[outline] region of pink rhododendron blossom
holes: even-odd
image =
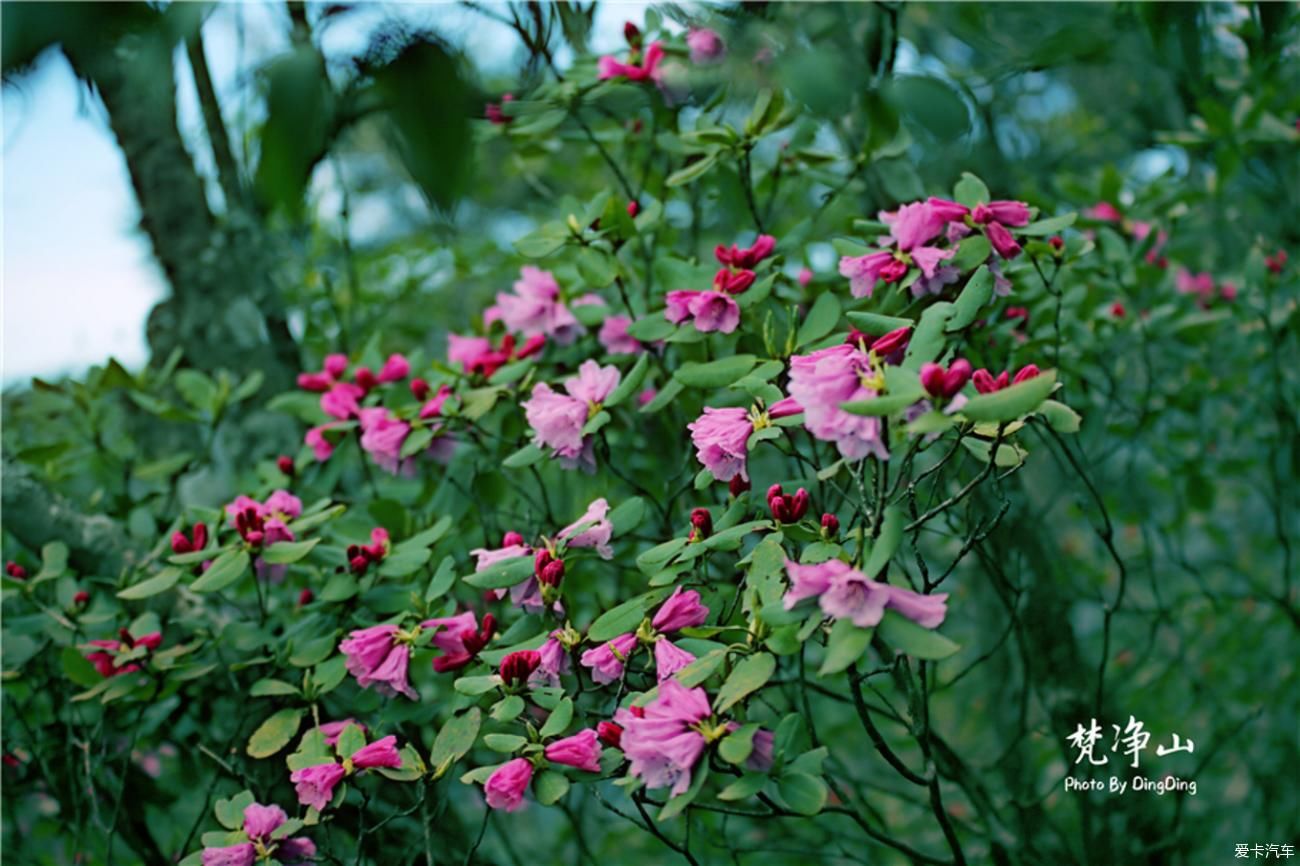
[[[1123,218],[1122,214],[1112,203],[1105,201],[1101,201],[1096,204],[1083,210],[1083,216],[1090,219],[1107,222],[1120,222]]]
[[[597,732],[593,729],[586,729],[569,737],[552,742],[545,747],[544,756],[550,762],[572,766],[587,772],[600,772],[600,749],[597,738]]]
[[[515,812],[524,805],[524,796],[534,772],[533,764],[527,758],[515,758],[495,770],[485,784],[485,795],[488,806],[494,809],[503,809],[507,812]]]
[[[776,239],[770,235],[760,235],[750,247],[743,249],[734,244],[729,248],[719,244],[715,248],[715,257],[720,264],[732,268],[741,270],[752,269],[760,262],[772,254],[776,245]]]
[[[339,420],[344,421],[357,417],[360,411],[359,401],[365,394],[364,390],[358,386],[351,383],[337,383],[320,397],[320,408],[327,414]]]
[[[590,443],[582,431],[588,420],[599,411],[599,405],[617,385],[621,377],[617,368],[612,366],[602,367],[591,359],[580,365],[578,375],[565,380],[564,387],[568,393],[562,395],[545,383],[535,384],[530,399],[522,403],[527,421],[534,430],[536,445],[549,447],[567,469],[590,461]]]
[[[331,458],[335,445],[326,437],[326,432],[341,425],[333,423],[328,423],[323,425],[311,428],[305,433],[304,443],[312,448],[315,459],[322,462]]]
[[[724,42],[715,30],[707,28],[692,28],[687,32],[686,41],[692,63],[699,65],[705,65],[718,62],[725,56],[726,50]]]
[[[801,600],[817,597],[823,613],[834,619],[849,619],[858,627],[872,627],[878,624],[886,609],[893,609],[925,628],[937,628],[945,619],[947,594],[921,595],[910,590],[875,581],[837,558],[814,565],[802,565],[790,560],[786,560],[786,570],[791,580],[791,587],[783,599],[785,609],[793,609]]]
[[[653,645],[657,680],[661,683],[694,661],[696,657],[692,654],[682,649],[665,636],[661,636]]]
[[[295,786],[295,791],[301,804],[314,808],[319,812],[327,808],[333,797],[335,787],[347,774],[343,766],[337,763],[328,763],[299,769],[291,773],[290,780]]]
[[[435,671],[441,673],[458,670],[468,665],[490,641],[495,631],[495,617],[489,613],[484,615],[481,628],[472,610],[454,616],[427,620],[421,623],[421,628],[436,629],[431,642],[433,646],[443,651],[443,655],[433,659],[432,666]]]
[[[255,847],[250,841],[231,846],[219,847],[209,847],[204,849],[201,856],[202,866],[252,866],[257,856]]]
[[[836,443],[841,455],[850,460],[856,460],[871,454],[882,460],[888,459],[888,452],[882,439],[880,418],[856,415],[842,410],[841,403],[874,398],[878,392],[862,382],[873,375],[869,356],[853,346],[837,345],[803,356],[791,357],[789,390],[791,395],[804,409],[804,425],[815,438]]]
[[[560,300],[560,287],[551,273],[531,266],[521,268],[521,278],[513,284],[514,293],[498,293],[496,297],[496,310],[508,330],[520,333],[527,337],[542,336],[554,339],[561,344],[569,344],[583,329],[568,307]]]
[[[747,442],[753,431],[753,422],[747,410],[737,407],[721,408],[705,407],[701,416],[686,426],[691,432],[698,460],[717,480],[728,481],[737,475],[747,479]]]
[[[628,63],[622,63],[612,56],[608,55],[600,57],[598,63],[598,77],[602,80],[619,77],[624,77],[630,80],[639,82],[650,81],[658,82],[661,75],[659,67],[664,55],[662,44],[656,41],[650,44],[645,50],[644,59],[638,60],[638,52],[634,50]]]
[[[366,732],[366,726],[354,719],[349,718],[347,719],[324,723],[318,727],[322,734],[326,746],[334,746],[342,733],[349,725],[354,725],[359,728],[362,732]]]
[[[1207,302],[1213,298],[1215,291],[1215,283],[1212,275],[1207,272],[1202,272],[1194,274],[1182,267],[1175,276],[1175,285],[1178,293],[1196,295],[1202,302]]]
[[[612,316],[605,319],[598,334],[598,340],[610,355],[636,354],[645,350],[642,344],[628,333],[628,328],[631,323],[631,319],[625,316]]]
[[[699,592],[692,590],[687,590],[677,587],[672,594],[660,607],[652,619],[652,627],[661,632],[670,632],[700,625],[706,621],[709,613],[709,608],[701,604]]]
[[[692,770],[703,754],[707,741],[697,726],[712,715],[707,695],[702,688],[688,689],[672,678],[660,683],[658,697],[644,708],[644,717],[628,715],[620,723],[624,728],[621,738],[621,748],[630,762],[630,774],[643,780],[648,789],[668,788],[671,797],[685,792],[690,785]]]
[[[614,682],[622,678],[626,661],[637,644],[636,634],[628,633],[616,637],[596,647],[586,650],[581,657],[582,666],[592,669],[593,680],[598,684]]]
[[[923,389],[933,397],[949,399],[957,395],[971,377],[971,365],[966,359],[956,359],[945,369],[942,365],[931,362],[923,364],[919,372],[919,378]]]
[[[539,666],[530,679],[531,683],[548,686],[558,686],[560,681],[560,675],[568,672],[571,666],[569,655],[565,647],[558,638],[561,634],[560,629],[551,632],[547,639],[539,649]]]
[[[137,672],[141,669],[139,664],[133,662],[120,666],[116,664],[117,654],[128,652],[138,646],[143,646],[152,651],[162,644],[162,636],[160,632],[149,633],[138,637],[132,635],[125,629],[120,629],[118,640],[90,640],[88,645],[98,648],[84,655],[102,677],[109,677]]]
[[[564,380],[564,386],[569,395],[590,404],[601,404],[617,386],[622,376],[617,367],[611,365],[603,367],[591,360],[586,360],[579,366],[578,375]]]
[[[378,465],[391,473],[396,474],[400,466],[402,446],[411,430],[410,424],[399,419],[383,407],[361,409],[359,415],[361,432],[360,443],[363,450],[370,454]]]
[[[382,767],[389,768],[399,768],[401,764],[401,758],[396,745],[396,736],[388,735],[359,749],[350,756],[354,769],[366,769]]]
[[[613,551],[609,543],[612,536],[613,527],[608,518],[609,506],[607,500],[602,497],[591,502],[583,515],[571,524],[560,530],[556,535],[556,540],[564,540],[566,548],[594,548],[602,559],[607,560],[612,559]]]
[[[400,693],[412,699],[419,698],[407,679],[410,654],[409,636],[403,634],[397,625],[385,624],[352,631],[339,645],[340,651],[347,657],[346,666],[362,687],[374,686],[380,693],[389,695]]]
[[[389,356],[379,373],[377,377],[380,383],[386,383],[404,380],[410,373],[410,363],[403,355],[395,353]]]

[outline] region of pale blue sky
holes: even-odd
[[[143,335],[144,317],[167,289],[137,223],[139,216],[123,160],[115,145],[102,107],[76,80],[63,57],[52,51],[33,72],[0,95],[3,134],[0,164],[3,301],[3,383],[16,384],[32,377],[78,372],[113,355],[130,368],[143,364],[147,357]],[[482,67],[509,70],[518,40],[507,28],[450,3],[400,4],[366,3],[331,26],[323,38],[328,56],[361,50],[375,25],[391,16],[433,29],[468,49]],[[287,44],[283,5],[253,2],[219,6],[204,29],[210,67],[227,109],[233,112],[244,76]],[[612,51],[621,43],[624,20],[643,21],[647,3],[603,3],[598,10],[593,48]],[[181,127],[205,170],[209,160],[198,133],[201,125],[183,52],[178,52],[179,114]]]

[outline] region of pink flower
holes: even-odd
[[[360,425],[362,432],[360,440],[361,447],[370,454],[377,464],[389,472],[396,474],[399,468],[401,448],[411,428],[408,423],[399,419],[383,407],[362,409],[360,413]]]
[[[1001,223],[991,222],[985,226],[985,233],[995,251],[1004,259],[1011,259],[1019,255],[1022,249],[1009,232]]]
[[[971,364],[964,359],[956,359],[946,370],[942,365],[931,362],[923,364],[919,372],[919,376],[922,387],[932,396],[947,399],[954,397],[965,385],[971,376]]]
[[[521,279],[513,283],[514,294],[498,293],[496,299],[500,318],[509,330],[521,333],[526,337],[539,336],[551,337],[561,344],[568,344],[582,331],[582,327],[565,304],[559,299],[560,289],[552,274],[531,266],[521,268]]]
[[[1101,201],[1093,206],[1088,208],[1083,211],[1083,216],[1090,219],[1107,222],[1120,222],[1123,218],[1122,214],[1112,203],[1105,201]]]
[[[621,679],[627,659],[637,644],[637,636],[631,632],[616,637],[596,647],[586,650],[581,657],[582,665],[592,669],[592,677],[597,684],[606,684]]]
[[[319,812],[327,808],[333,797],[334,787],[347,775],[343,765],[333,762],[300,769],[292,772],[289,779],[294,785],[300,803],[314,808]]]
[[[546,759],[551,762],[575,767],[582,770],[595,773],[600,771],[600,750],[597,739],[597,732],[592,729],[586,729],[574,735],[552,742],[545,747],[544,754]]]
[[[399,381],[406,378],[410,372],[410,365],[407,359],[401,354],[392,354],[387,359],[377,377],[380,383]]]
[[[593,360],[586,360],[579,367],[577,376],[566,379],[563,384],[569,395],[589,404],[601,404],[617,386],[621,379],[621,374],[617,367],[611,365],[603,367]]]
[[[841,455],[850,460],[856,460],[871,454],[882,460],[889,459],[882,437],[879,417],[853,415],[840,408],[842,402],[867,399],[877,396],[877,392],[862,384],[863,377],[872,373],[868,355],[853,347],[843,344],[826,348],[805,356],[791,357],[789,392],[804,410],[804,425],[816,438],[836,443]]]
[[[598,340],[610,355],[617,355],[636,354],[645,350],[640,342],[628,335],[628,330],[631,320],[625,316],[613,316],[606,318],[598,334]]]
[[[706,621],[710,610],[700,603],[700,594],[694,590],[683,591],[681,587],[677,587],[672,594],[659,608],[652,620],[652,627],[661,632],[671,632],[700,625]]]
[[[208,847],[203,850],[201,860],[203,866],[251,866],[255,862],[256,854],[255,846],[250,841],[236,845],[216,848]]]
[[[757,772],[765,772],[771,768],[773,760],[774,732],[764,729],[758,729],[752,737],[752,751],[745,763],[746,769]]]
[[[629,714],[619,721],[625,727],[621,737],[621,747],[630,762],[630,774],[643,780],[648,789],[669,787],[671,797],[683,793],[690,787],[692,770],[703,754],[706,745],[705,736],[696,729],[697,724],[712,716],[708,698],[703,688],[688,689],[670,678],[660,684],[658,698],[644,708],[644,717]]]
[[[576,465],[577,460],[583,455],[584,437],[582,430],[589,418],[589,408],[585,402],[554,390],[545,382],[535,384],[530,399],[522,403],[528,424],[533,428],[535,435],[534,442],[540,446],[549,447],[554,455],[565,459]]]
[[[359,728],[364,733],[367,727],[354,719],[349,718],[343,720],[325,723],[320,725],[319,729],[324,737],[324,741],[327,746],[334,746],[342,733],[349,725],[354,725]]]
[[[715,30],[707,28],[691,28],[686,37],[686,42],[689,49],[692,63],[699,65],[704,65],[717,62],[725,56],[726,50],[724,42]]]
[[[760,235],[750,247],[742,249],[733,244],[730,248],[720,245],[715,246],[715,256],[720,264],[737,269],[752,269],[760,262],[772,254],[776,244],[775,238],[770,235]]]
[[[420,624],[422,628],[436,629],[431,643],[445,654],[434,659],[432,665],[435,671],[440,673],[458,670],[468,665],[490,641],[495,631],[495,618],[489,613],[484,615],[481,629],[473,612],[467,611],[456,616],[426,620]]]
[[[850,291],[853,297],[860,298],[871,297],[877,282],[882,279],[887,283],[897,282],[906,274],[907,268],[906,264],[896,259],[893,253],[882,251],[856,257],[843,256],[840,260],[838,273],[850,279]]]
[[[612,559],[613,551],[609,544],[613,529],[612,524],[608,519],[609,506],[607,500],[602,497],[591,502],[584,514],[573,523],[560,530],[556,536],[556,540],[564,540],[567,548],[595,548],[600,557],[605,560]]]
[[[353,631],[340,644],[339,649],[347,656],[346,667],[362,687],[375,686],[380,693],[388,695],[400,693],[414,700],[419,697],[409,683],[408,674],[410,647],[406,640],[399,641],[400,636],[398,625],[386,624]]]
[[[558,686],[560,675],[569,671],[570,667],[570,658],[564,646],[557,638],[561,633],[558,629],[551,632],[547,639],[539,649],[539,666],[530,679],[530,683],[551,686]]]
[[[365,746],[353,753],[350,758],[355,769],[367,769],[380,767],[391,768],[398,768],[402,765],[401,758],[395,744],[396,740],[395,736],[389,735]]]
[[[304,438],[305,444],[312,448],[315,459],[322,462],[329,459],[333,452],[334,446],[324,434],[328,431],[340,425],[333,423],[328,423],[308,430]]]
[[[531,780],[534,770],[532,763],[527,758],[515,758],[495,770],[485,784],[485,795],[488,806],[494,809],[503,809],[508,812],[513,812],[522,807],[524,795]]]
[[[1208,302],[1213,297],[1215,290],[1215,284],[1212,275],[1207,272],[1193,274],[1184,268],[1180,268],[1175,277],[1175,283],[1177,291],[1182,294],[1195,294],[1204,302]]]
[[[797,278],[798,282],[801,287],[807,287],[812,281],[814,277],[813,271],[807,267],[803,267],[799,272]]]
[[[363,388],[351,383],[337,383],[320,397],[320,407],[326,414],[343,421],[356,417],[360,411],[359,400],[366,394]]]
[[[618,77],[624,77],[636,82],[653,81],[658,82],[661,73],[658,67],[664,55],[662,44],[656,41],[646,48],[644,60],[636,62],[636,50],[632,52],[631,62],[626,64],[620,62],[612,56],[602,56],[598,62],[598,76],[600,80]]]
[[[692,654],[680,648],[665,636],[661,636],[654,642],[654,653],[657,681],[662,683],[694,661],[696,657]]]
[[[690,302],[689,307],[696,329],[705,333],[715,331],[731,334],[739,324],[740,313],[738,305],[729,293],[714,291],[698,292]]]
[[[288,819],[286,814],[279,806],[264,806],[257,803],[251,803],[243,811],[244,821],[243,829],[251,839],[266,839]]]
[[[753,431],[753,421],[745,409],[737,407],[721,408],[705,407],[701,416],[687,426],[695,446],[697,459],[717,480],[728,481],[737,476],[747,480],[747,442]]]
[[[822,612],[834,619],[849,619],[859,627],[872,627],[878,624],[886,609],[893,609],[925,628],[937,628],[945,619],[947,594],[922,595],[906,589],[875,581],[837,558],[820,564],[802,565],[787,559],[786,569],[791,581],[791,588],[784,596],[783,603],[786,610],[793,609],[802,599],[818,597]]]

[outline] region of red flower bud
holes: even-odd
[[[638,214],[640,210],[639,204],[635,199],[628,202],[626,209],[629,216],[635,218]]]
[[[13,561],[6,562],[5,570],[6,574],[12,578],[19,580],[27,579],[28,573],[24,567]]]
[[[174,554],[180,554],[192,552],[194,549],[189,538],[182,531],[176,531],[171,538],[171,547]]]
[[[373,389],[378,383],[377,377],[369,368],[364,366],[358,368],[355,372],[354,377],[356,384],[366,391]]]
[[[282,473],[288,476],[293,476],[295,473],[295,465],[293,459],[286,455],[282,455],[277,458],[277,467]]]
[[[782,486],[778,483],[770,486],[766,494],[766,498],[770,501],[775,497],[780,497],[783,495]]]
[[[505,656],[502,660],[499,667],[499,673],[506,685],[513,686],[526,682],[528,678],[540,666],[540,652],[533,650],[525,650],[511,653]]]
[[[890,355],[906,346],[910,338],[910,324],[894,330],[880,337],[870,344],[870,349],[880,356],[886,356]]]
[[[1058,252],[1062,251],[1065,245],[1064,239],[1058,235],[1053,235],[1049,240],[1049,244],[1053,250]]]
[[[535,553],[534,564],[534,574],[540,576],[546,566],[554,560],[554,558],[549,550],[543,548]]]
[[[597,726],[597,737],[604,744],[613,748],[620,748],[623,729],[619,724],[611,721],[600,721]]]
[[[742,493],[751,489],[751,484],[748,480],[743,478],[739,475],[735,475],[728,484],[730,494],[734,497],[738,497]]]
[[[970,363],[964,359],[957,359],[945,370],[941,365],[934,363],[927,363],[922,366],[920,373],[921,384],[928,394],[937,398],[951,398],[961,390],[972,375]]]
[[[506,547],[520,545],[524,544],[524,538],[520,533],[513,531],[508,531],[503,535],[502,547]]]
[[[425,400],[430,390],[430,386],[428,382],[421,378],[415,378],[410,381],[409,386],[411,392],[415,399],[421,402]]]
[[[135,647],[135,640],[127,628],[120,628],[118,633],[119,639],[125,648],[129,649]]]
[[[1018,384],[1029,379],[1036,377],[1040,374],[1039,368],[1033,364],[1029,364],[1022,368],[1014,377],[1013,384]]]
[[[942,396],[943,391],[944,369],[942,365],[932,362],[927,362],[920,368],[919,378],[923,388],[930,395],[936,397]]]
[[[807,492],[804,488],[799,488],[792,499],[791,508],[791,522],[798,521],[807,513],[809,505],[809,496]]]
[[[838,534],[840,527],[840,523],[837,516],[831,513],[824,513],[821,518],[821,525],[826,534],[830,536],[834,536]]]
[[[1118,319],[1126,317],[1126,309],[1122,302],[1116,301],[1110,306],[1110,312],[1113,317]]]
[[[982,368],[973,372],[972,379],[973,385],[978,393],[983,394],[987,394],[992,393],[997,390],[992,376],[987,369]]]
[[[252,530],[245,533],[243,536],[246,542],[252,546],[257,547],[261,545],[264,539],[264,533],[260,530]]]
[[[546,565],[537,576],[540,583],[552,587],[558,587],[562,581],[565,571],[565,566],[563,560],[553,560]]]
[[[299,607],[309,605],[314,599],[314,594],[312,590],[308,588],[304,588],[300,593],[298,597],[298,603]]]
[[[697,539],[702,539],[711,535],[713,530],[713,523],[711,515],[707,508],[697,507],[691,511],[690,521],[697,534],[693,536]]]
[[[625,39],[629,45],[635,48],[640,46],[642,41],[642,34],[638,27],[633,23],[629,21],[624,23],[624,33]]]
[[[80,590],[75,593],[73,597],[73,605],[80,607],[86,605],[90,600],[91,597],[88,591]]]

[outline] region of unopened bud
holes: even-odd
[[[286,455],[282,455],[277,458],[277,467],[282,473],[288,476],[293,476],[295,473],[295,465],[293,459]]]
[[[751,483],[746,479],[739,475],[735,475],[728,484],[730,494],[734,497],[738,497],[742,493],[751,489]]]
[[[299,594],[298,599],[298,603],[299,607],[309,605],[314,599],[314,594],[312,590],[308,588],[304,588]]]
[[[711,535],[713,530],[713,523],[711,515],[707,508],[697,507],[691,513],[690,520],[693,527],[696,532],[695,536],[696,540],[701,540]]]
[[[193,548],[190,540],[182,531],[176,531],[171,538],[171,547],[174,554],[182,554],[192,552]]]
[[[409,386],[412,394],[417,401],[424,401],[430,390],[430,386],[428,382],[421,378],[415,378],[410,381]]]
[[[552,560],[546,564],[537,576],[540,583],[553,588],[559,586],[565,573],[565,566],[563,560]]]
[[[606,745],[613,748],[620,748],[623,729],[619,724],[611,721],[600,721],[597,726],[597,736],[600,741]]]
[[[829,537],[833,537],[838,534],[840,527],[840,523],[838,517],[831,513],[824,513],[821,518],[821,525],[825,534]]]
[[[91,597],[89,591],[81,590],[75,593],[73,597],[73,604],[78,607],[81,607],[89,603]]]
[[[367,367],[362,366],[356,370],[354,376],[356,384],[366,391],[370,390],[378,384],[378,380],[374,373]]]
[[[505,656],[500,663],[499,673],[506,686],[514,686],[524,683],[540,664],[540,652],[533,650],[525,650],[511,653]]]

